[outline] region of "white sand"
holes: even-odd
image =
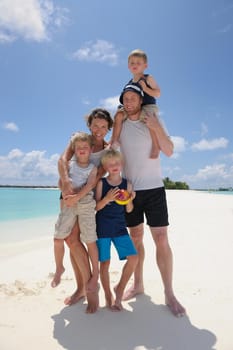
[[[147,227],[145,234],[146,258],[144,271],[146,294],[124,303],[125,310],[116,314],[104,308],[103,291],[100,292],[100,309],[95,315],[85,315],[85,306],[83,302],[67,308],[63,303],[64,298],[74,290],[75,284],[67,250],[65,260],[66,271],[60,285],[54,289],[50,288],[51,273],[54,269],[52,238],[45,237],[35,241],[0,246],[0,350],[39,350],[43,349],[50,350],[134,350],[233,350],[232,326],[233,322],[233,282],[231,269],[233,265],[233,197],[192,191],[167,191],[170,218],[169,237],[174,256],[174,288],[177,296],[187,309],[188,315],[178,319],[171,315],[164,303],[162,283],[155,262],[154,247]],[[111,279],[113,286],[119,277],[119,270],[122,265],[114,253],[111,270]],[[34,230],[41,230],[42,226],[33,221],[21,223],[23,231],[31,230],[34,222]],[[45,229],[49,234],[53,229],[48,221]],[[7,225],[5,225],[3,234],[7,235]],[[18,222],[15,229],[20,229]],[[10,229],[14,229],[13,222]],[[1,232],[4,227],[0,225]]]

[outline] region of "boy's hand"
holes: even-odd
[[[105,198],[108,202],[114,201],[116,199],[119,192],[119,188],[117,187],[113,189],[111,189],[109,190],[106,195]]]

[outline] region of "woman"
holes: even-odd
[[[65,299],[65,305],[71,305],[77,302],[82,298],[86,296],[87,297],[88,305],[86,311],[88,313],[94,313],[98,307],[98,290],[95,288],[97,281],[93,280],[89,261],[86,249],[80,240],[80,235],[79,228],[77,223],[72,230],[70,236],[65,240],[70,249],[71,260],[74,271],[77,284],[77,289],[71,296]],[[113,121],[108,111],[102,108],[98,108],[93,110],[87,118],[87,125],[91,133],[93,143],[91,156],[90,160],[98,167],[98,174],[94,185],[90,190],[93,188],[99,179],[104,174],[104,170],[100,165],[100,160],[108,144],[104,139],[107,133],[112,129]],[[62,196],[65,200],[66,196],[73,193],[72,185],[68,175],[68,171],[69,161],[72,159],[73,151],[70,143],[60,158],[58,163],[58,167],[61,180]]]

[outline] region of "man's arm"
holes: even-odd
[[[174,149],[174,145],[170,138],[167,134],[165,130],[161,124],[157,116],[155,115],[151,116],[147,115],[144,119],[146,124],[148,128],[155,131],[160,149],[165,155],[169,157],[172,156]]]

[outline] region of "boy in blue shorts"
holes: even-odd
[[[136,250],[126,228],[125,215],[125,209],[128,213],[133,210],[133,205],[132,201],[135,197],[135,193],[132,189],[132,185],[124,178],[121,177],[122,163],[122,156],[120,152],[110,148],[101,159],[102,166],[109,176],[103,178],[97,183],[96,192],[96,215],[97,235],[98,237],[97,244],[99,252],[100,270],[100,278],[105,294],[106,306],[115,311],[119,311],[123,310],[122,301],[124,290],[129,280],[135,269],[138,259]],[[115,301],[111,292],[109,275],[110,257],[111,243],[113,243],[117,251],[120,260],[127,260],[123,268],[120,280],[114,289],[115,293]],[[116,203],[115,201],[121,189],[127,190],[130,195],[130,202],[124,206]]]

